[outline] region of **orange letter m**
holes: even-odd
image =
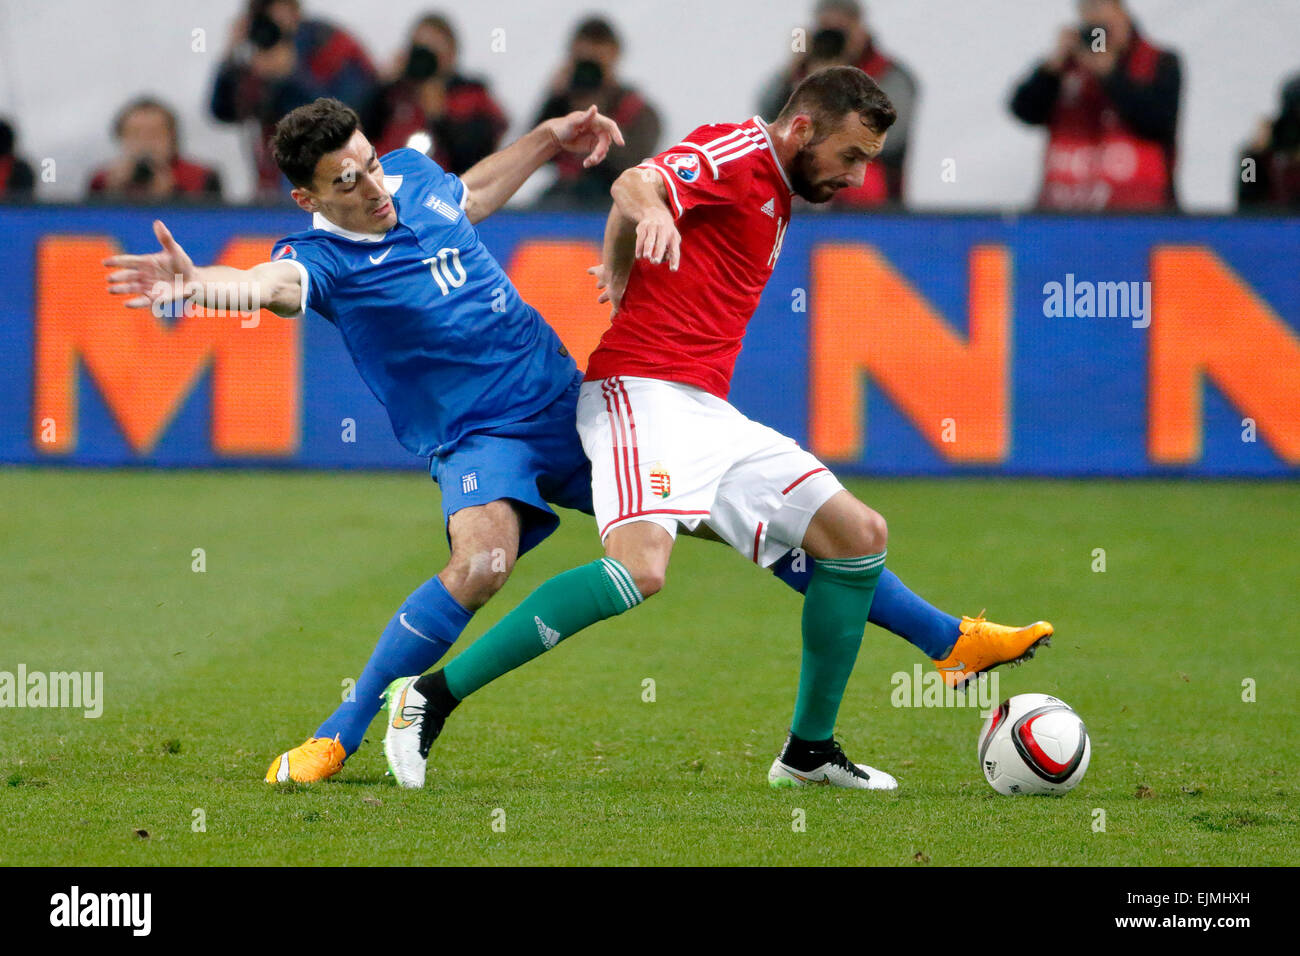
[[[37,254],[35,354],[34,446],[45,453],[70,454],[77,446],[77,361],[83,363],[132,451],[143,456],[152,450],[210,362],[212,369],[212,451],[226,456],[280,456],[292,454],[297,448],[299,405],[298,322],[262,311],[255,326],[243,327],[240,314],[215,315],[204,312],[176,319],[170,327],[146,309],[129,310],[107,291],[101,259],[120,251],[111,239],[84,237],[47,237],[40,242]],[[243,269],[266,260],[267,241],[243,238],[228,245],[218,262]]]

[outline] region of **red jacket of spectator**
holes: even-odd
[[[172,194],[178,196],[219,199],[221,195],[220,177],[214,170],[178,157],[172,160],[169,169],[173,185]],[[107,168],[100,168],[92,176],[88,189],[91,194],[104,195],[109,189],[109,173]],[[152,198],[147,188],[129,183],[119,193],[127,198]]]
[[[851,64],[871,76],[890,99],[898,113],[900,119],[889,131],[884,150],[875,161],[867,165],[862,187],[839,189],[828,205],[832,207],[858,209],[878,206],[891,201],[902,201],[903,175],[908,143],[910,113],[914,111],[918,85],[909,70],[900,62],[881,51],[873,38],[869,37],[858,59]],[[797,84],[809,75],[810,67],[808,61],[802,61],[792,70],[770,83],[760,98],[759,111],[769,122],[777,116]]]
[[[35,180],[34,171],[28,163],[11,154],[9,155],[0,155],[0,198],[30,198],[34,191]]]
[[[218,72],[210,106],[215,119],[225,122],[241,122],[253,118],[261,123],[261,133],[253,147],[259,194],[265,197],[280,194],[283,178],[271,154],[270,141],[276,122],[293,109],[322,97],[334,97],[357,110],[362,109],[371,95],[376,79],[374,67],[361,45],[346,32],[322,20],[303,20],[292,39],[298,65],[292,75],[272,82],[265,81],[244,64],[232,59],[223,63]]]
[[[595,100],[598,110],[618,123],[626,145],[611,144],[605,161],[590,168],[584,168],[582,155],[567,151],[559,153],[553,160],[558,176],[542,198],[542,203],[597,208],[608,207],[610,189],[614,180],[626,169],[655,153],[661,126],[657,110],[635,89],[620,84],[601,89]],[[565,115],[574,110],[587,108],[590,100],[572,99],[567,92],[549,96],[536,118],[536,124]]]
[[[1157,49],[1136,32],[1112,72],[1103,78],[1072,61],[1059,75],[1042,65],[1016,90],[1011,110],[1025,122],[1047,126],[1049,133],[1039,208],[1129,210],[1173,208],[1174,204],[1175,142],[1181,80],[1180,62],[1174,53]]]
[[[414,133],[424,131],[431,135],[434,145],[431,157],[443,168],[458,175],[495,151],[508,125],[506,116],[483,82],[454,75],[446,80],[445,99],[441,115],[431,120],[422,107],[416,85],[408,80],[398,80],[381,87],[362,116],[362,124],[381,156],[395,149],[403,147]]]
[[[881,161],[867,164],[862,187],[848,187],[838,191],[833,198],[832,205],[844,207],[857,208],[878,206],[893,198],[901,198],[901,166],[897,184],[891,189],[886,167]],[[855,66],[878,81],[897,68],[894,62],[875,47],[874,43],[868,43],[860,60]]]

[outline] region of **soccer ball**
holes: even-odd
[[[1003,795],[1023,794],[1061,795],[1073,789],[1084,776],[1090,761],[1090,741],[1085,725],[1072,708],[1062,700],[1048,695],[1031,693],[1013,696],[1002,703],[985,722],[978,738],[978,755],[985,777],[994,790]]]

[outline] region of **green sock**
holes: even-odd
[[[885,552],[859,558],[836,560],[817,560],[806,592],[802,618],[803,648],[799,686],[791,732],[805,741],[822,741],[832,737],[839,707],[857,656],[877,582],[884,567]]]
[[[642,598],[628,570],[616,560],[607,557],[560,574],[544,583],[493,627],[447,665],[444,670],[448,690],[459,700],[500,676],[538,656],[564,639],[597,622],[622,613],[642,602]]]

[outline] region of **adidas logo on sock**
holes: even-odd
[[[559,640],[561,636],[559,631],[548,626],[536,615],[534,619],[537,626],[538,632],[544,647],[549,650],[554,647]]]

